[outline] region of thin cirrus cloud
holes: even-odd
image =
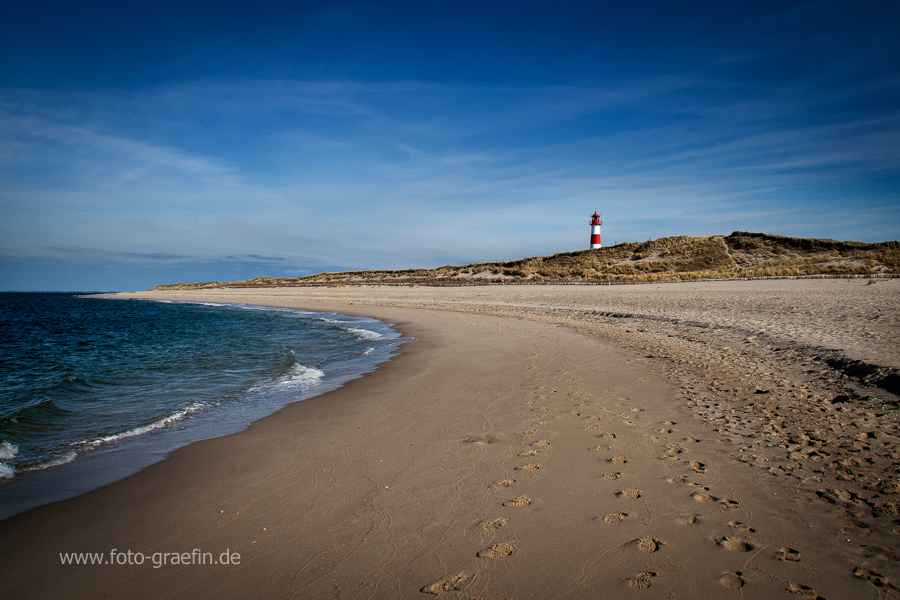
[[[236,80],[175,83],[126,91],[58,92],[19,90],[0,92],[0,206],[5,214],[0,248],[6,256],[78,259],[59,247],[88,247],[151,262],[219,264],[247,261],[268,266],[259,276],[306,272],[322,267],[387,268],[508,259],[582,248],[586,214],[599,209],[604,215],[605,238],[620,241],[667,235],[727,233],[736,229],[875,240],[894,236],[898,222],[896,189],[884,182],[900,165],[900,111],[888,105],[847,116],[845,109],[897,87],[885,78],[819,98],[794,85],[740,86],[704,74],[637,77],[600,85],[511,85],[410,81]],[[868,217],[841,220],[843,205],[854,202]]]

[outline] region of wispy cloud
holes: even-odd
[[[856,94],[842,87],[831,99],[808,98],[801,89],[764,87],[739,89],[708,75],[644,77],[593,86],[506,86],[418,82],[308,81],[240,81],[193,83],[121,92],[50,93],[22,91],[4,93],[0,106],[0,208],[6,217],[0,227],[4,250],[59,257],[52,247],[92,247],[151,260],[250,260],[303,269],[303,261],[348,267],[393,266],[510,258],[582,247],[585,213],[601,210],[613,240],[684,233],[705,234],[741,229],[841,237],[843,229],[807,219],[810,213],[840,215],[849,199],[870,216],[847,230],[847,237],[887,237],[898,225],[896,190],[879,188],[878,180],[900,169],[900,111],[890,106],[856,115],[836,108],[893,87],[890,81],[875,82]]]

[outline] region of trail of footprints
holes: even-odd
[[[602,443],[587,449],[601,454],[601,465],[612,465],[628,469],[628,456],[615,453],[616,432],[601,429],[601,424],[613,424],[613,418],[590,413],[588,395],[574,377],[569,377],[567,395],[576,407],[568,413],[586,421],[588,430],[595,431]],[[529,426],[522,434],[526,438],[537,437],[538,429],[552,424],[552,408],[537,402],[550,400],[563,386],[544,385],[538,377],[546,374],[539,367],[530,366],[526,382],[531,385],[533,399],[524,403]],[[706,506],[716,506],[726,509],[736,509],[741,506],[737,500],[719,497],[703,484],[690,481],[687,475],[678,475],[668,479],[668,483],[696,488],[690,495],[697,504],[697,511],[673,517],[677,524],[688,526],[707,516]],[[747,553],[756,548],[749,536],[756,531],[739,520],[731,520],[727,523],[730,533],[713,541],[726,552]],[[666,451],[658,459],[680,462],[695,475],[706,474],[706,466],[701,461],[682,458],[699,439],[685,437],[678,441],[659,441]],[[457,592],[464,597],[475,599],[465,590],[465,584],[474,578],[475,574],[460,573],[424,587],[421,592],[436,594]],[[505,496],[500,506],[514,510],[531,505],[536,500],[528,495],[509,493],[516,479],[501,479],[492,484],[492,490]],[[504,560],[518,551],[518,540],[509,538],[485,546],[476,554],[479,559]],[[632,546],[642,554],[653,555],[667,546],[665,541],[649,536],[625,541],[624,546]],[[512,511],[508,516],[482,521],[475,533],[481,536],[495,536],[516,516]],[[648,570],[622,580],[631,588],[641,590],[651,588],[658,573]],[[519,458],[539,459],[542,452],[553,446],[550,439],[537,439],[529,442],[529,448],[517,454]],[[624,503],[633,503],[645,497],[639,488],[610,489],[610,493]],[[741,570],[722,574],[718,581],[723,588],[741,588],[745,583]],[[826,600],[808,586],[784,580],[785,590],[806,597]],[[598,518],[606,526],[616,526],[630,517],[628,510],[621,510]],[[800,563],[801,553],[792,547],[782,547],[774,555],[777,560]],[[541,462],[528,462],[513,468],[529,477],[536,477],[541,467]],[[677,435],[675,422],[667,421],[650,428],[654,434]],[[624,425],[635,426],[633,421],[643,409],[633,408],[630,414],[617,414]],[[600,479],[606,482],[617,481],[624,471],[610,470],[599,474]],[[880,577],[877,573],[865,573],[858,576],[872,579]],[[662,562],[664,569],[676,570],[682,567]],[[558,369],[554,375],[563,376],[569,375],[564,369]],[[542,357],[535,354],[534,358],[538,363]]]

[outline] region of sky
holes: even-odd
[[[230,2],[173,2],[0,0],[0,290],[140,290],[164,283],[298,276],[333,270],[410,268],[509,260],[588,248],[592,212],[601,213],[603,245],[677,235],[715,235],[741,231],[874,242],[900,239],[900,13],[897,1],[722,2],[478,0]]]

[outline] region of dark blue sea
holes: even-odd
[[[254,306],[111,299],[60,293],[0,293],[0,519],[55,500],[77,495],[122,478],[166,457],[169,451],[194,441],[232,433],[292,402],[330,390],[373,369],[391,356],[403,340],[390,326],[372,319]]]

